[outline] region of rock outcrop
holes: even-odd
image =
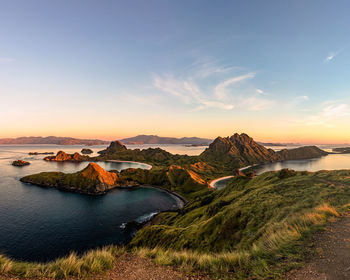
[[[13,161],[12,164],[14,166],[20,167],[25,166],[30,164],[29,162],[22,160],[15,160],[17,161]]]
[[[81,171],[71,174],[67,174],[60,172],[45,172],[28,176],[21,178],[21,181],[27,183],[46,187],[50,187],[66,191],[76,192],[84,194],[98,195],[103,194],[114,188],[122,186],[131,186],[128,182],[122,181],[116,172],[109,172],[105,170],[96,163],[90,163],[87,167]]]
[[[92,154],[93,152],[91,149],[85,148],[81,150],[81,153],[84,154]]]
[[[56,156],[49,156],[44,158],[44,160],[49,161],[54,161],[63,162],[67,161],[80,162],[89,160],[89,158],[90,157],[81,155],[78,153],[77,152],[73,154],[68,154],[63,151],[59,151]]]

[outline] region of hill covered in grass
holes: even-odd
[[[280,273],[298,261],[303,251],[300,246],[307,235],[327,220],[331,216],[337,216],[350,206],[350,170],[336,171],[322,171],[314,173],[284,170],[277,172],[268,172],[251,179],[244,177],[236,177],[221,191],[209,191],[194,199],[184,208],[176,212],[158,214],[151,225],[145,227],[138,232],[130,244],[132,248],[144,248],[144,252],[162,262],[173,263],[183,265],[189,264],[207,271],[221,273],[230,271],[237,275],[241,274],[247,277],[265,277]],[[282,268],[278,265],[287,261],[291,262]]]

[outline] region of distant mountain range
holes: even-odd
[[[67,145],[86,145],[90,146],[95,145],[103,145],[111,143],[109,142],[111,141],[107,141],[95,139],[79,139],[68,137],[61,137],[50,136],[46,137],[30,137],[8,138],[4,138],[0,139],[0,144],[46,144]]]
[[[45,144],[68,145],[103,145],[108,144],[112,141],[108,141],[96,139],[80,139],[69,137],[58,137],[54,136],[42,137],[34,137],[30,137],[8,138],[4,138],[0,139],[0,144]],[[162,137],[155,135],[138,135],[138,136],[127,138],[120,140],[123,144],[173,144],[184,145],[203,146],[207,146],[214,141],[212,139],[195,137],[184,137],[180,138],[168,137]],[[270,143],[256,142],[259,144],[265,146],[296,146],[300,144],[288,143]]]
[[[162,137],[155,135],[139,135],[137,136],[120,140],[122,143],[127,144],[178,144],[199,145],[208,145],[214,140],[205,138],[191,137],[176,138],[170,137]]]
[[[293,146],[302,146],[302,144],[298,143],[279,143],[263,142],[256,142],[259,144],[265,146],[271,147],[275,146],[278,147]]]

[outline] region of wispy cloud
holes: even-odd
[[[315,115],[312,115],[307,118],[306,119],[305,123],[308,125],[321,125],[332,126],[331,122],[342,118],[350,115],[350,108],[348,104],[337,104],[335,105],[329,105],[323,108],[321,112]]]
[[[220,100],[224,100],[226,99],[228,95],[228,91],[227,88],[232,85],[237,83],[242,82],[246,80],[251,79],[255,77],[255,73],[249,73],[244,75],[232,77],[231,78],[217,84],[215,88],[214,89],[214,93],[217,99]]]
[[[240,93],[238,89],[231,91],[228,88],[232,85],[255,77],[255,73],[248,73],[248,74],[232,77],[221,82],[215,84],[210,88],[203,91],[194,79],[186,79],[176,78],[170,75],[163,76],[155,75],[153,79],[153,86],[157,89],[180,99],[185,104],[193,108],[193,110],[202,110],[210,108],[214,108],[222,110],[231,110],[235,108],[249,110],[263,110],[269,107],[275,103],[276,101],[264,98],[262,94],[255,92],[254,87],[250,94],[246,88],[244,93]]]
[[[199,89],[197,85],[192,81],[180,80],[168,75],[167,77],[154,76],[153,83],[154,87],[162,91],[170,94],[178,98],[188,105],[192,104],[196,106],[194,110],[202,110],[208,108],[216,108],[226,110],[231,110],[234,106],[231,104],[224,103],[217,100],[212,100],[205,98]]]

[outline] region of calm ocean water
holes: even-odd
[[[46,171],[75,172],[84,168],[89,163],[66,163],[46,162],[42,160],[43,155],[29,156],[28,151],[53,151],[64,150],[68,152],[80,151],[82,147],[78,146],[27,146],[0,146],[0,252],[17,259],[36,261],[47,261],[67,254],[71,251],[83,252],[88,249],[110,244],[119,244],[128,240],[131,236],[123,227],[124,223],[133,220],[140,221],[157,212],[177,208],[178,204],[177,198],[163,191],[152,188],[143,187],[132,190],[113,190],[103,196],[89,196],[38,187],[21,183],[19,179],[26,175]],[[131,167],[145,167],[136,163],[123,163],[108,162],[99,164],[107,170],[115,169],[120,170]],[[23,167],[15,167],[10,164],[14,159],[23,159],[31,162],[31,165]],[[92,147],[95,152],[105,147]]]
[[[248,169],[254,171],[256,175],[258,175],[268,171],[276,171],[281,169],[286,168],[292,169],[298,171],[310,171],[312,172],[322,170],[329,170],[350,169],[350,154],[331,154],[320,158],[305,160],[294,160],[263,164],[255,166]],[[215,183],[214,186],[219,189],[222,189],[232,179],[224,179]]]

